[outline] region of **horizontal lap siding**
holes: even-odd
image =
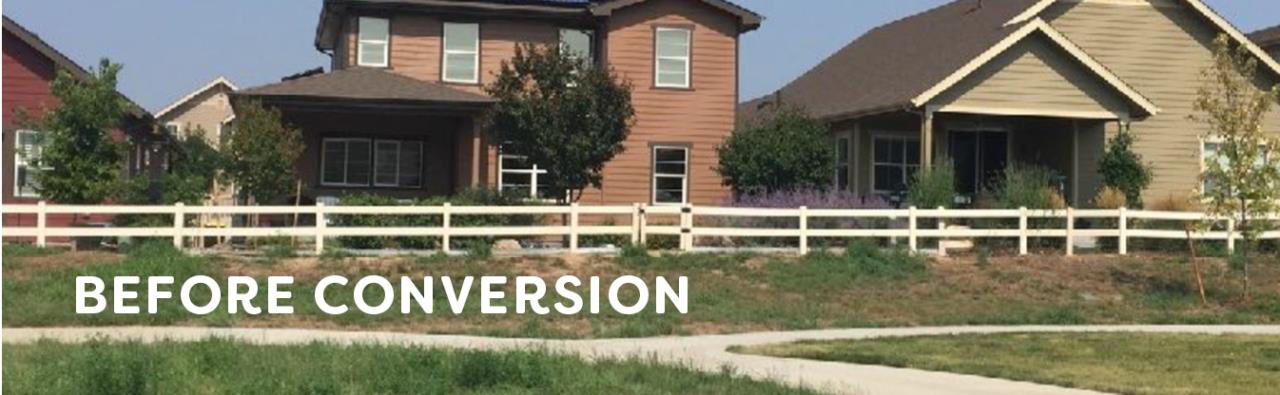
[[[162,124],[173,122],[180,124],[185,136],[194,134],[197,129],[202,130],[206,139],[213,147],[217,147],[219,143],[219,126],[233,114],[226,88],[216,88],[205,92],[185,103],[164,118],[156,121]]]
[[[1163,110],[1159,115],[1133,122],[1132,129],[1139,138],[1135,148],[1153,166],[1155,178],[1147,194],[1149,198],[1172,194],[1187,195],[1197,187],[1200,170],[1200,137],[1206,130],[1204,126],[1188,119],[1194,113],[1193,104],[1202,81],[1201,71],[1212,63],[1210,44],[1219,32],[1206,20],[1179,2],[1158,0],[1151,3],[1126,0],[1111,1],[1063,2],[1052,7],[1044,14],[1053,26]],[[1280,115],[1273,111],[1266,124],[1266,130],[1280,132]]]
[[[690,145],[689,194],[691,202],[698,204],[719,204],[731,197],[716,169],[719,160],[716,149],[733,131],[737,98],[737,24],[733,17],[698,2],[670,0],[652,0],[648,2],[618,10],[608,23],[607,61],[618,75],[632,84],[636,120],[626,144],[626,151],[606,166],[603,190],[588,191],[583,202],[603,204],[625,204],[651,201],[651,145],[663,143]],[[692,27],[692,87],[688,90],[654,89],[654,30],[656,26]]]
[[[942,95],[937,102],[942,105],[949,105],[1042,111],[1067,111],[1127,113],[1127,104],[1116,92],[1063,50],[1053,47],[1048,38],[1036,34],[1015,45]]]
[[[54,108],[57,103],[50,90],[50,83],[55,75],[55,66],[53,62],[19,39],[6,31],[3,36],[3,154],[3,174],[0,178],[2,182],[3,203],[14,203],[31,202],[35,200],[13,197],[14,147],[18,120],[15,116],[20,108],[30,116],[38,117],[46,110]]]

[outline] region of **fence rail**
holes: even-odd
[[[171,237],[175,247],[184,248],[188,238],[217,237],[269,237],[278,236],[312,238],[316,253],[324,252],[327,239],[341,237],[440,237],[442,251],[450,252],[452,238],[477,237],[533,237],[556,236],[568,238],[568,252],[579,253],[582,236],[628,236],[631,243],[646,243],[652,235],[678,236],[680,251],[695,251],[698,238],[775,238],[796,239],[795,248],[802,254],[808,253],[814,238],[875,238],[906,239],[909,250],[920,251],[923,240],[998,238],[1018,240],[1019,254],[1028,255],[1030,239],[1062,239],[1067,256],[1075,253],[1078,237],[1117,239],[1116,253],[1127,255],[1131,239],[1186,239],[1225,241],[1230,252],[1242,238],[1234,219],[1215,219],[1201,213],[1128,210],[1116,210],[944,209],[873,209],[747,208],[684,206],[579,206],[423,206],[239,206],[113,206],[51,205],[41,202],[34,205],[3,205],[0,213],[36,215],[36,227],[3,227],[3,238],[34,238],[37,245],[46,246],[49,237]],[[49,227],[47,218],[52,214],[144,214],[173,216],[172,227]],[[202,227],[187,222],[197,216],[237,214],[310,216],[314,225],[287,227]],[[405,227],[359,227],[333,226],[330,220],[343,215],[378,216],[438,216],[441,220],[439,226]],[[457,217],[482,215],[560,216],[565,219],[558,224],[470,227],[453,225]],[[1170,221],[1211,225],[1200,230],[1135,228],[1141,221]],[[1010,226],[981,228],[947,226],[947,221],[1007,220]],[[788,221],[787,226],[735,226],[734,218],[779,219]],[[627,225],[582,224],[582,216],[630,217]],[[813,226],[814,222],[823,220],[875,220],[872,226],[857,225]],[[1084,220],[1103,220],[1111,226],[1078,228]],[[1280,230],[1262,233],[1261,239],[1280,239]],[[1280,216],[1264,220],[1280,223]],[[700,226],[698,219],[710,220]]]

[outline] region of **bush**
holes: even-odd
[[[1149,166],[1143,160],[1141,156],[1132,150],[1132,146],[1136,141],[1134,134],[1126,131],[1122,131],[1109,141],[1107,148],[1099,163],[1099,171],[1103,178],[1104,185],[1117,189],[1125,195],[1127,203],[1133,208],[1142,207],[1142,193],[1149,185],[1152,179],[1152,172]]]
[[[1055,209],[1066,208],[1061,196],[1052,187],[1052,175],[1050,171],[1042,167],[1022,164],[1015,164],[1008,167],[1005,171],[1004,177],[990,191],[991,197],[996,205],[1001,208],[1012,209],[1024,207],[1035,209]]]
[[[1124,192],[1116,188],[1108,186],[1103,188],[1093,200],[1094,206],[1100,209],[1104,209],[1113,210],[1128,206],[1128,199]]]
[[[718,150],[720,159],[718,170],[725,180],[725,184],[731,187],[737,195],[820,188],[830,186],[835,169],[835,153],[830,142],[829,130],[825,123],[796,108],[781,108],[769,118],[749,125],[732,134]]]
[[[436,197],[422,199],[406,203],[390,197],[370,194],[349,195],[341,199],[341,206],[398,206],[402,205],[423,206],[441,206],[447,202],[457,206],[517,206],[526,204],[520,197],[490,190],[473,189],[463,191],[450,198]],[[437,227],[442,226],[442,217],[438,215],[334,215],[330,217],[336,226],[345,227]],[[337,241],[344,247],[356,249],[440,249],[440,237],[342,237]],[[528,226],[542,221],[539,215],[456,215],[451,218],[451,227]],[[492,244],[492,238],[479,238],[484,242]],[[454,242],[461,242],[457,237]]]
[[[930,208],[943,207],[950,208],[954,206],[956,193],[955,188],[955,171],[953,163],[949,160],[941,160],[931,168],[922,169],[915,174],[913,182],[908,191],[908,201],[913,205],[920,208]]]

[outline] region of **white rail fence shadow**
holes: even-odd
[[[474,237],[560,237],[566,239],[568,253],[581,253],[580,241],[587,236],[613,236],[644,245],[654,236],[678,238],[678,250],[687,252],[702,249],[697,241],[755,238],[791,239],[789,249],[807,255],[814,240],[863,238],[905,240],[910,251],[918,252],[926,241],[949,239],[1016,239],[1019,253],[1026,256],[1031,239],[1060,239],[1067,255],[1074,255],[1080,238],[1115,239],[1115,252],[1128,255],[1130,242],[1135,239],[1198,240],[1225,241],[1230,252],[1243,239],[1234,219],[1212,219],[1201,213],[1127,210],[941,209],[813,209],[802,207],[793,209],[631,205],[627,206],[423,206],[184,206],[47,205],[43,202],[33,205],[4,205],[0,210],[5,215],[35,215],[35,226],[4,226],[2,237],[33,239],[38,246],[46,246],[50,238],[100,237],[171,237],[176,248],[190,247],[187,240],[211,237],[288,237],[311,239],[316,254],[325,252],[327,240],[345,237],[438,237],[442,252],[451,252],[451,239]],[[127,214],[172,216],[172,227],[93,227],[49,226],[48,216],[52,215]],[[276,227],[201,227],[190,221],[202,215],[281,215],[310,217],[306,226]],[[338,216],[438,216],[440,226],[388,227],[335,226],[332,220]],[[531,226],[455,226],[458,217],[499,215],[555,217]],[[1161,229],[1139,228],[1134,225],[1154,221],[1172,222],[1180,225]],[[627,224],[615,225],[608,221],[583,222],[584,217],[630,218]],[[770,226],[741,226],[742,219],[777,220]],[[1280,230],[1263,233],[1263,240],[1280,240]],[[1193,223],[1210,225],[1188,233],[1182,226]],[[989,227],[947,226],[947,222]],[[1280,223],[1280,216],[1264,220]],[[813,225],[824,220],[827,226]]]

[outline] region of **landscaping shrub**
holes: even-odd
[[[455,206],[513,206],[528,205],[520,197],[490,190],[474,189],[461,192],[452,197],[433,197],[407,202],[384,196],[368,194],[349,195],[341,198],[341,206],[394,206],[401,205],[424,206],[442,206],[446,201]],[[438,215],[333,215],[329,217],[333,224],[338,227],[438,227],[442,225],[442,217]],[[440,239],[436,237],[341,237],[338,242],[344,247],[358,249],[440,249]],[[454,215],[451,219],[451,227],[528,226],[542,221],[539,215]],[[479,238],[488,244],[492,244],[492,238]]]
[[[866,197],[845,191],[811,190],[760,193],[741,196],[726,205],[731,207],[754,208],[780,208],[793,209],[801,207],[812,209],[891,209],[891,205],[880,197]],[[881,228],[888,226],[889,222],[884,219],[862,218],[810,218],[807,225],[811,229],[858,229]],[[798,219],[790,217],[772,218],[750,217],[719,219],[718,225],[743,228],[799,228]],[[742,244],[761,246],[796,246],[794,238],[772,240],[734,240]],[[812,245],[832,245],[833,240],[810,239]]]
[[[835,154],[827,125],[822,121],[812,117],[800,108],[782,107],[766,118],[753,122],[732,134],[718,150],[720,159],[718,170],[735,194],[768,193],[782,191],[821,188],[830,185],[835,169]]]
[[[950,160],[945,159],[940,161],[931,168],[926,168],[916,172],[908,193],[908,200],[910,204],[920,208],[932,208],[943,207],[950,208],[954,206],[956,193],[955,188],[956,183],[954,165]]]
[[[1131,149],[1136,140],[1136,136],[1132,132],[1122,131],[1109,141],[1105,152],[1099,163],[1099,172],[1103,177],[1104,185],[1118,190],[1125,195],[1127,204],[1134,208],[1142,207],[1142,193],[1149,185],[1152,179],[1152,171],[1149,165],[1143,162],[1142,156]]]
[[[1123,192],[1113,187],[1107,187],[1103,188],[1093,200],[1094,207],[1099,209],[1112,210],[1118,209],[1127,206],[1127,198]],[[1098,218],[1091,221],[1091,225],[1100,229],[1117,229],[1119,224],[1116,219],[1108,218]],[[1103,249],[1111,251],[1118,249],[1118,238],[1104,238],[1099,240],[1100,245]]]
[[[1053,186],[1053,176],[1050,170],[1040,166],[1025,164],[1011,164],[1005,171],[1003,177],[993,185],[989,186],[983,197],[979,198],[981,208],[1016,209],[1024,207],[1030,209],[1050,209],[1059,210],[1067,208],[1066,202]],[[973,221],[975,227],[985,229],[1017,229],[1018,219],[982,219]],[[1065,221],[1057,219],[1032,219],[1029,224],[1031,229],[1052,227],[1061,229],[1065,227]],[[1042,247],[1056,247],[1064,242],[1060,239],[1033,239],[1033,243]],[[980,239],[979,243],[1002,247],[1008,247],[1013,240],[1007,239]]]

